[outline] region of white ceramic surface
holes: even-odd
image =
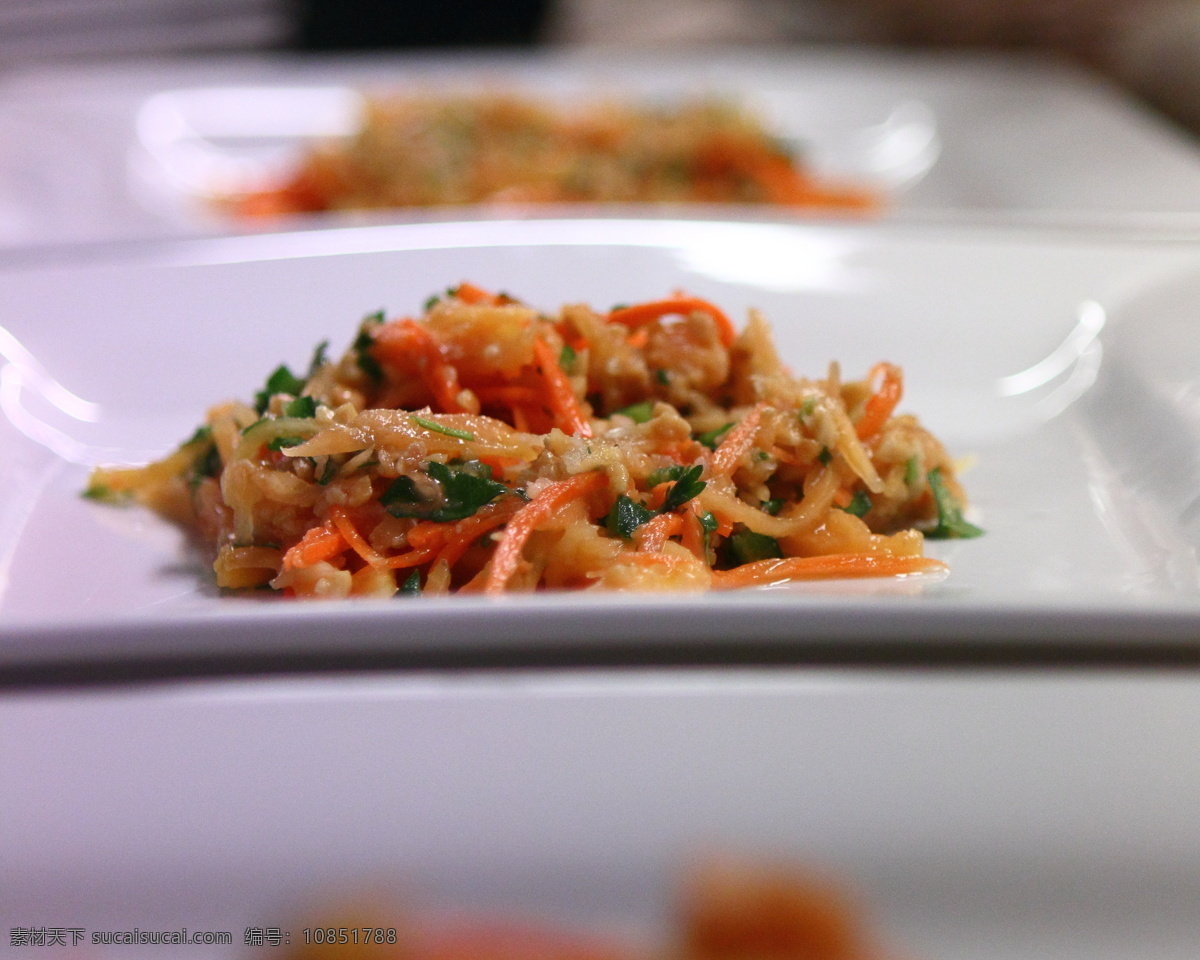
[[[93,948],[52,954],[110,960],[247,958],[245,927],[281,927],[299,939],[304,908],[364,878],[412,890],[420,903],[494,909],[650,937],[662,934],[677,871],[687,856],[711,847],[800,860],[829,869],[861,893],[889,956],[938,960],[1192,960],[1200,935],[1200,834],[1194,813],[1200,803],[1200,691],[1193,676],[1144,674],[901,674],[810,671],[324,678],[13,695],[0,699],[0,930],[49,925],[92,931],[174,929],[233,932],[233,947]],[[5,956],[50,955],[52,947],[5,950]]]
[[[993,230],[694,222],[550,219],[542,221],[425,224],[183,242],[124,251],[93,250],[68,262],[11,262],[0,269],[5,366],[0,373],[0,573],[0,657],[8,662],[232,651],[493,650],[627,643],[638,645],[854,643],[1190,641],[1200,636],[1196,351],[1193,326],[1200,252],[1192,242],[1055,237]],[[430,292],[467,278],[550,308],[580,299],[603,307],[683,287],[723,305],[737,318],[756,305],[772,320],[782,352],[797,372],[821,374],[833,358],[853,377],[885,357],[906,370],[904,409],[917,413],[969,467],[963,476],[984,538],[930,544],[952,569],[941,582],[882,580],[687,598],[536,596],[496,603],[477,598],[378,603],[296,604],[217,595],[206,570],[172,527],[143,511],[118,509],[80,499],[89,464],[162,454],[190,434],[209,404],[250,394],[279,362],[302,365],[320,339],[343,350],[362,316],[382,307],[394,314],[415,310]]]
[[[237,231],[245,228],[212,215],[191,195],[198,179],[243,177],[292,154],[303,129],[342,129],[348,108],[341,88],[506,88],[565,98],[613,94],[655,98],[708,92],[741,99],[766,111],[782,136],[799,144],[820,172],[865,180],[885,188],[892,203],[890,216],[908,219],[985,218],[1045,222],[1195,222],[1200,213],[1200,161],[1191,140],[1113,89],[1063,65],[1039,59],[798,49],[710,51],[702,58],[664,53],[653,62],[612,52],[356,58],[191,60],[26,70],[0,80],[0,245]],[[396,215],[420,220],[420,211]]]

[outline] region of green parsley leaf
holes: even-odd
[[[733,533],[729,541],[730,546],[738,565],[744,564],[766,559],[782,558],[783,554],[779,544],[775,538],[748,530],[743,529]]]
[[[401,597],[418,596],[421,594],[422,590],[420,573],[418,569],[414,569],[399,587],[397,595]]]
[[[271,397],[279,393],[294,395],[298,395],[305,385],[305,381],[295,376],[286,365],[279,365],[267,379],[264,390],[257,392],[255,396],[255,409],[257,413],[262,414],[266,412]]]
[[[317,404],[315,399],[311,396],[299,396],[288,404],[284,410],[284,415],[288,417],[303,418],[310,418],[315,415]]]
[[[194,460],[189,480],[190,486],[194,489],[203,479],[218,476],[222,468],[222,464],[218,449],[214,443],[209,445],[207,449]]]
[[[828,447],[822,447],[817,456],[817,460],[823,465],[827,465],[833,460],[833,455]]]
[[[571,373],[577,358],[576,351],[568,344],[564,344],[558,358],[559,365],[566,373]]]
[[[381,495],[379,501],[381,505],[390,512],[393,505],[402,504],[418,504],[424,502],[411,477],[406,475],[402,475],[395,478]],[[408,513],[399,513],[395,516],[408,516]]]
[[[726,433],[734,427],[735,422],[729,422],[721,427],[696,435],[695,438],[701,444],[712,449],[716,448]]]
[[[662,513],[670,512],[677,509],[700,494],[706,487],[706,482],[698,480],[703,468],[700,464],[688,468],[684,468],[674,477],[675,482],[668,492],[660,511]]]
[[[465,441],[475,441],[476,437],[470,432],[446,426],[438,422],[414,414],[409,416],[411,421],[428,430]]]
[[[273,451],[279,451],[285,448],[300,445],[310,438],[306,437],[294,436],[278,436],[271,439],[267,444],[267,449]]]
[[[657,382],[661,385],[668,386],[670,382],[670,379],[668,371],[662,368],[655,369],[654,375]]]
[[[652,512],[626,495],[622,494],[617,497],[612,509],[605,520],[605,525],[610,534],[629,540],[635,530],[654,516]]]
[[[776,517],[786,502],[785,498],[775,498],[767,500],[761,502],[761,507],[764,512]]]
[[[842,508],[846,512],[859,517],[864,516],[871,508],[872,504],[869,496],[867,492],[863,490],[856,490],[849,504]]]
[[[460,469],[436,461],[430,461],[426,467],[427,475],[440,486],[441,498],[424,500],[410,477],[404,476],[398,477],[381,496],[380,501],[392,516],[426,519],[435,522],[452,522],[472,516],[482,507],[509,491],[508,486],[490,479],[490,470],[476,461],[468,461]]]
[[[381,382],[385,378],[382,368],[369,351],[374,342],[374,338],[371,332],[373,328],[382,324],[385,316],[384,311],[381,310],[364,318],[360,325],[358,334],[352,345],[357,366],[375,383]]]
[[[982,535],[985,531],[964,519],[962,511],[962,506],[946,486],[939,467],[930,471],[927,476],[938,514],[937,525],[925,535],[933,539],[962,538],[973,538]]]
[[[648,400],[630,405],[614,412],[614,415],[619,414],[623,415],[631,419],[636,423],[645,423],[652,419],[653,415],[653,402]]]
[[[212,434],[212,428],[208,425],[203,425],[198,427],[189,439],[184,442],[181,446],[187,446],[210,439]]]

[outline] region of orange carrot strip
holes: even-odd
[[[339,531],[328,523],[309,528],[300,540],[284,554],[282,565],[284,570],[302,569],[331,558],[345,551],[349,545]]]
[[[501,386],[478,387],[474,391],[482,403],[498,403],[510,406],[521,404],[534,404],[540,401],[540,395],[534,388],[517,385]]]
[[[482,509],[474,515],[452,525],[453,529],[447,533],[446,541],[437,558],[444,561],[451,567],[460,559],[470,546],[486,533],[507,522],[525,503],[514,496],[504,498]]]
[[[455,289],[454,294],[457,299],[468,304],[481,304],[494,305],[500,303],[501,297],[469,282],[463,282]]]
[[[373,566],[381,566],[386,563],[385,558],[380,554],[365,540],[354,526],[345,509],[340,506],[331,506],[329,510],[329,519],[348,545],[366,562]]]
[[[386,558],[383,565],[391,569],[402,569],[421,565],[435,558],[437,550],[433,548],[422,548],[412,550]]]
[[[676,513],[666,513],[657,515],[639,527],[634,535],[638,538],[638,551],[655,552],[661,551],[664,545],[669,538],[681,532],[684,525],[683,517]]]
[[[694,312],[701,312],[710,315],[716,324],[722,344],[728,348],[736,338],[736,331],[729,317],[719,308],[704,299],[683,295],[676,295],[669,298],[634,305],[613,310],[608,315],[608,320],[636,328],[663,317],[674,314],[687,315]]]
[[[714,571],[714,589],[730,589],[794,581],[839,578],[884,577],[923,572],[943,571],[947,569],[945,564],[933,558],[917,556],[894,556],[870,554],[831,554],[822,556],[759,560],[725,571]]]
[[[877,376],[882,375],[881,386],[866,401],[863,413],[856,426],[856,432],[859,440],[867,440],[879,433],[899,402],[902,394],[902,374],[900,368],[890,363],[879,363],[872,370],[870,376],[872,380]]]
[[[607,475],[601,472],[588,472],[549,484],[528,503],[521,507],[509,521],[491,562],[491,570],[484,588],[485,594],[496,595],[502,593],[507,583],[516,572],[520,563],[522,550],[536,528],[562,506],[605,487],[608,482]]]
[[[535,339],[534,344],[534,354],[548,393],[550,410],[554,413],[555,425],[571,436],[587,438],[592,437],[592,429],[576,397],[569,379],[548,344],[543,339]]]
[[[760,402],[746,415],[738,425],[730,430],[721,441],[711,457],[710,466],[712,477],[732,474],[739,462],[751,448],[766,406],[766,402]]]
[[[460,401],[461,388],[455,368],[445,362],[440,346],[429,330],[409,318],[386,323],[375,332],[372,352],[377,359],[402,364],[409,363],[413,355],[417,357],[421,376],[442,413],[478,413],[464,406]]]

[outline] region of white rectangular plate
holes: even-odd
[[[338,89],[465,90],[506,89],[569,100],[609,95],[645,100],[715,93],[763,110],[781,137],[798,144],[820,172],[882,187],[893,217],[921,219],[969,216],[1047,222],[1167,222],[1200,218],[1200,161],[1193,143],[1147,110],[1081,72],[1040,59],[797,49],[708,52],[702,58],[658,52],[653,61],[612,51],[323,59],[245,58],[66,67],[9,74],[0,84],[0,245],[255,230],[214,215],[192,195],[195,162],[294,156],[308,128],[338,127],[347,117]],[[432,215],[409,210],[388,216],[412,220]]]
[[[532,650],[606,649],[632,656],[674,650],[691,657],[716,649],[954,643],[1188,642],[1200,637],[1198,349],[1192,323],[1200,288],[1200,254],[1192,244],[940,228],[824,226],[665,220],[546,220],[389,226],[186,242],[126,251],[78,251],[66,262],[0,264],[0,344],[7,359],[0,379],[0,660],[15,662],[229,654],[376,652],[513,656]],[[952,569],[945,581],[876,580],[696,597],[566,595],[320,604],[218,595],[205,565],[186,551],[179,533],[149,513],[82,500],[88,464],[160,455],[191,434],[209,404],[250,395],[280,361],[299,367],[324,338],[335,352],[346,348],[361,317],[382,307],[392,315],[416,311],[427,295],[466,278],[549,309],[580,300],[601,307],[655,297],[680,286],[724,306],[735,318],[758,306],[773,323],[782,353],[797,373],[819,376],[835,358],[852,377],[884,358],[905,368],[904,410],[915,412],[969,467],[962,475],[984,538],[929,545]]]
[[[1195,677],[1146,673],[1001,675],[807,671],[338,678],[220,683],[9,696],[0,701],[0,887],[0,930],[35,926],[83,929],[79,955],[100,960],[227,960],[282,956],[282,947],[255,952],[243,946],[246,927],[288,929],[295,945],[319,905],[353,889],[384,887],[431,905],[487,909],[654,939],[665,937],[675,882],[687,858],[713,848],[822,866],[857,891],[886,956],[934,960],[1193,960],[1200,937],[1200,827],[1199,696]],[[92,947],[94,931],[181,929],[232,932],[231,947]],[[5,956],[40,955],[54,948],[13,948]]]

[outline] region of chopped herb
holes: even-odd
[[[842,508],[846,512],[858,517],[864,516],[871,508],[872,504],[869,496],[865,490],[857,490],[853,495],[849,504]]]
[[[289,394],[294,396],[298,395],[305,385],[305,381],[295,376],[286,365],[279,365],[266,380],[265,389],[256,393],[255,398],[255,411],[260,414],[266,413],[271,397],[277,394]]]
[[[471,432],[446,426],[435,421],[414,414],[409,417],[411,421],[428,430],[458,439],[471,442],[477,439]]]
[[[436,293],[429,296],[423,303],[423,312],[427,313],[441,300],[443,295],[438,293]]]
[[[120,502],[129,498],[129,494],[125,493],[118,493],[107,486],[103,484],[94,484],[85,489],[81,495],[85,498],[107,503],[115,503]]]
[[[327,355],[327,351],[329,344],[329,340],[325,340],[318,344],[310,361],[307,377],[310,378],[322,367],[328,362]]]
[[[730,422],[718,428],[696,435],[695,438],[701,444],[714,450],[726,433],[734,427],[735,422]]]
[[[911,487],[916,486],[920,479],[919,457],[915,454],[906,461],[904,478],[906,486]]]
[[[373,382],[378,383],[384,379],[384,373],[378,361],[368,352],[375,341],[370,329],[383,324],[385,313],[381,310],[366,317],[360,325],[359,332],[352,345],[357,365]]]
[[[833,457],[832,453],[828,447],[822,447],[817,456],[817,460],[823,465],[827,465],[832,461]]]
[[[424,500],[411,478],[406,476],[398,477],[380,498],[380,502],[393,516],[425,519],[440,523],[457,521],[472,516],[482,507],[509,491],[505,485],[492,480],[477,469],[484,466],[473,460],[460,469],[432,460],[426,467],[427,475],[438,484],[441,490],[441,498]]]
[[[194,461],[189,482],[193,489],[205,478],[219,476],[222,464],[218,449],[213,443],[200,455]]]
[[[771,455],[767,450],[758,450],[754,452],[754,459],[760,462],[768,461]]]
[[[180,446],[188,446],[211,438],[212,430],[210,425],[202,425],[196,429],[192,436]]]
[[[316,479],[317,485],[328,485],[338,473],[339,465],[334,461],[332,457],[327,457],[325,463],[323,471]],[[317,465],[317,461],[313,459],[314,470]]]
[[[623,303],[613,305],[610,309],[610,313],[626,309],[628,308],[629,304]]]
[[[273,451],[279,451],[285,448],[296,446],[306,442],[307,437],[293,436],[278,436],[271,439],[267,444],[267,449]]]
[[[559,365],[564,371],[569,373],[573,371],[573,368],[577,358],[576,351],[568,344],[564,344],[558,358]]]
[[[317,404],[315,399],[311,396],[300,396],[293,400],[285,407],[284,412],[285,416],[289,417],[304,418],[310,418],[315,415]]]
[[[422,498],[410,476],[400,475],[392,482],[379,498],[380,505],[391,512],[391,507],[396,504],[417,504],[422,502]],[[408,514],[396,514],[399,516]]]
[[[705,511],[699,514],[699,518],[702,528],[706,534],[711,534],[717,530],[719,523],[715,515],[707,511]]]
[[[673,511],[697,496],[706,488],[706,482],[698,480],[703,468],[700,464],[684,469],[675,477],[675,483],[668,492],[660,511],[664,513]]]
[[[652,401],[647,400],[625,407],[614,412],[614,415],[621,414],[631,419],[636,423],[645,423],[653,418],[653,405]]]
[[[422,592],[420,571],[414,568],[398,589],[398,596],[404,597],[411,596],[419,596]]]
[[[630,539],[633,533],[638,527],[647,522],[654,516],[652,512],[626,495],[622,494],[618,496],[612,509],[605,520],[605,525],[610,534],[626,539]]]
[[[766,559],[782,558],[783,554],[778,542],[775,538],[748,530],[741,530],[731,535],[729,543],[738,566],[744,564]]]
[[[662,368],[657,368],[654,375],[657,382],[661,385],[666,386],[670,384],[670,379],[668,371]]]
[[[761,507],[764,512],[770,515],[774,516],[778,514],[786,502],[785,498],[773,498],[761,502]]]
[[[801,420],[808,418],[817,408],[819,401],[817,397],[810,396],[805,399],[799,408],[798,415]]]
[[[938,517],[936,526],[925,535],[934,539],[957,538],[973,538],[981,535],[985,532],[977,526],[969,522],[963,517],[962,506],[946,486],[939,467],[930,471],[927,476],[937,510]]]

